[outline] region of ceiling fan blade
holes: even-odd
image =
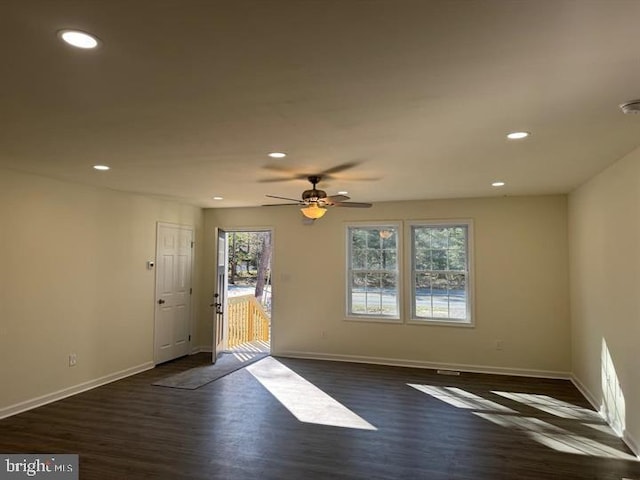
[[[282,203],[278,204],[262,204],[261,206],[265,207],[278,206],[299,206],[302,204],[296,203]]]
[[[345,170],[351,169],[359,164],[359,162],[347,162],[342,164],[329,168],[318,174],[320,177],[325,176],[323,177],[329,176],[332,174],[341,172]]]
[[[272,183],[290,181],[296,179],[292,177],[276,177],[274,178],[267,178],[258,180],[258,182],[263,183]]]
[[[340,207],[363,208],[368,208],[372,207],[372,203],[356,202],[338,202],[334,204],[333,205],[333,206]]]
[[[278,199],[287,200],[299,203],[303,203],[301,200],[297,199],[290,198],[271,195],[265,195],[266,197]]]
[[[295,173],[290,167],[277,163],[270,163],[272,164],[267,164],[262,166],[263,169],[267,170],[274,171],[290,175],[295,175]]]
[[[365,182],[377,181],[381,180],[382,177],[352,177],[350,176],[346,178],[346,180],[351,181],[367,181]]]
[[[343,202],[350,199],[351,198],[345,195],[335,195],[333,196],[329,196],[325,198],[325,203],[334,203]]]

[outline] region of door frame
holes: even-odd
[[[227,235],[228,231],[224,228],[216,227],[214,231],[215,246],[214,255],[214,264],[215,272],[214,279],[213,306],[212,318],[213,322],[212,337],[212,363],[216,363],[217,357],[219,353],[224,350],[226,343],[226,337],[227,297],[226,293],[227,289],[228,275],[228,240]],[[218,295],[220,290],[219,280],[220,256],[221,252],[220,243],[220,237],[222,233],[225,237],[224,244],[224,261],[223,266],[225,287],[221,299]],[[222,315],[218,314],[218,308],[217,303],[221,303]],[[217,331],[222,331],[222,338],[218,339]],[[222,322],[222,328],[219,328],[220,318]],[[219,345],[222,345],[221,351],[217,350]]]
[[[155,250],[154,260],[155,264],[154,270],[154,292],[153,296],[154,300],[153,305],[154,319],[152,344],[153,358],[154,364],[157,365],[158,361],[156,349],[157,321],[157,303],[159,299],[157,294],[158,274],[159,269],[158,254],[158,246],[160,234],[160,228],[164,226],[169,227],[176,227],[191,231],[192,246],[191,251],[190,284],[191,291],[189,300],[188,337],[188,354],[192,354],[193,320],[194,311],[193,304],[193,284],[195,260],[195,227],[192,225],[179,224],[170,222],[156,221],[156,227]]]
[[[271,313],[270,350],[273,351],[273,343],[274,337],[273,332],[274,318],[273,320],[274,303],[275,293],[274,295],[275,264],[274,260],[275,256],[275,227],[271,226],[221,226],[215,227],[214,236],[215,241],[214,264],[217,271],[218,265],[218,232],[223,230],[226,234],[234,232],[270,232],[271,246]],[[225,260],[225,280],[226,288],[223,309],[223,335],[226,337],[227,333],[227,306],[226,304],[228,288],[228,239],[226,239]],[[214,317],[212,345],[213,356],[215,363],[216,351],[216,341],[215,334],[217,325],[216,320],[215,309],[212,317]],[[216,271],[214,285],[214,293],[218,291],[218,276]],[[222,346],[226,347],[226,343]]]

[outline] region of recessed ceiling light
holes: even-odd
[[[58,32],[58,36],[64,41],[68,44],[78,48],[85,49],[92,49],[96,48],[99,44],[99,40],[94,36],[88,33],[77,30],[62,30]]]
[[[507,133],[507,138],[512,139],[522,139],[527,137],[530,136],[530,132],[520,131],[518,132],[512,132],[508,134]]]
[[[347,195],[348,193],[348,191],[339,191],[338,194],[341,195]]]
[[[223,197],[219,196],[215,196],[211,198],[214,198],[212,199],[218,201],[223,200]]]
[[[501,187],[505,185],[505,182],[501,181],[496,181],[491,184],[494,187]]]
[[[104,171],[110,170],[110,167],[105,165],[94,165],[93,167],[95,170]]]
[[[286,157],[286,153],[280,152],[272,152],[267,155],[273,158],[282,158]]]

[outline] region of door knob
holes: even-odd
[[[165,302],[163,299],[159,299],[158,302],[158,304],[164,304]]]

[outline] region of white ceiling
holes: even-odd
[[[170,197],[205,207],[246,206],[268,203],[265,194],[297,197],[308,185],[304,180],[268,182],[264,180],[305,173],[312,174],[343,164],[357,164],[320,185],[330,194],[347,189],[354,202],[568,192],[640,144],[640,116],[623,115],[617,105],[640,97],[640,0],[316,0],[0,0],[0,51],[3,64],[0,79],[0,166],[86,184]],[[55,33],[62,28],[78,28],[96,34],[104,43],[95,51],[76,50],[60,42]],[[508,141],[504,134],[517,129],[533,132],[528,140]],[[286,159],[274,160],[266,156],[271,151],[287,151]],[[93,164],[108,164],[113,170],[101,174],[92,169]],[[489,185],[496,179],[508,183],[500,190]],[[213,202],[212,195],[224,196],[225,201]]]

